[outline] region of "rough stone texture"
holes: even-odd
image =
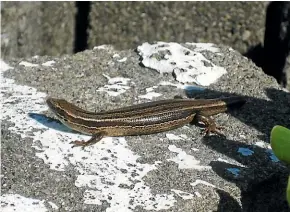
[[[226,44],[243,53],[251,46],[253,46],[263,41],[265,13],[268,2],[92,2],[90,18],[89,41],[89,48],[99,45],[106,44],[114,44],[116,48],[125,49],[131,48],[145,41],[156,41],[158,40],[180,42],[208,42],[220,44]],[[1,30],[2,28],[1,41],[2,57],[24,57],[36,55],[59,55],[72,53],[73,49],[75,18],[76,7],[74,3],[70,2],[3,2],[1,5]]]
[[[199,185],[195,188],[202,196],[187,200],[175,196],[177,202],[168,211],[287,211],[287,206],[285,200],[285,185],[288,172],[284,164],[271,162],[265,148],[253,145],[262,141],[268,143],[270,131],[273,126],[279,124],[290,128],[289,93],[279,88],[274,79],[267,76],[249,60],[224,46],[220,46],[222,55],[204,52],[205,57],[216,64],[226,68],[228,73],[220,78],[218,82],[209,86],[207,91],[194,96],[198,98],[238,95],[246,97],[248,102],[242,108],[226,114],[217,115],[215,119],[218,123],[225,126],[225,137],[217,136],[202,137],[199,127],[191,126],[177,129],[172,132],[178,134],[186,134],[189,139],[184,141],[173,141],[166,138],[165,133],[143,136],[126,137],[130,150],[141,157],[137,160],[141,163],[152,164],[156,161],[162,162],[157,169],[149,172],[143,179],[151,189],[153,193],[171,193],[172,188],[191,193],[193,189],[189,184],[200,178],[213,184],[218,188],[213,188],[209,186]],[[118,51],[110,48],[85,51],[71,56],[64,56],[57,58],[47,56],[27,59],[30,63],[40,64],[52,59],[56,62],[50,67],[41,66],[33,67],[20,66],[18,60],[6,61],[15,68],[4,73],[5,77],[15,79],[15,83],[31,86],[52,96],[66,99],[75,103],[79,106],[92,111],[98,111],[132,104],[141,101],[137,96],[146,93],[145,88],[156,85],[162,80],[174,81],[171,75],[160,76],[156,71],[140,66],[140,58],[135,51]],[[31,139],[26,138],[24,142],[20,136],[8,130],[9,126],[14,125],[8,119],[2,120],[2,145],[1,149],[2,159],[2,194],[15,192],[36,198],[52,201],[66,211],[103,211],[111,206],[107,201],[103,201],[101,206],[84,204],[82,199],[84,188],[78,188],[73,184],[78,173],[73,165],[69,165],[64,172],[51,171],[45,163],[35,156]],[[173,153],[168,150],[168,145],[175,145],[190,155],[194,155],[203,164],[211,166],[210,170],[198,171],[191,169],[179,169],[177,164],[167,160]],[[113,77],[117,76],[129,78],[136,84],[130,84],[131,88],[119,96],[113,97],[104,92],[96,92],[97,88],[108,83],[103,73]],[[185,96],[184,90],[166,86],[162,86],[155,90],[163,95],[156,99],[163,99],[172,98],[176,95]],[[237,152],[239,147],[248,147],[254,151],[253,155],[246,157]],[[238,178],[224,171],[230,167],[237,167],[241,170]],[[117,52],[121,58],[127,57],[126,62],[118,62],[114,56]],[[139,206],[132,211],[147,211]],[[219,157],[228,161],[217,161]],[[196,153],[192,148],[200,149]]]
[[[268,2],[92,2],[92,7],[90,16],[91,22],[91,29],[89,32],[89,44],[91,48],[98,45],[107,44],[111,44],[121,49],[133,48],[138,45],[144,42],[161,41],[188,42],[207,42],[219,44],[225,44],[243,53],[247,51],[250,46],[254,46],[263,41],[266,9]]]
[[[123,49],[134,48],[141,43],[161,40],[163,41],[186,42],[207,42],[219,44],[226,44],[244,54],[248,49],[264,42],[263,41],[265,26],[265,12],[269,2],[92,2],[91,11],[89,16],[90,24],[88,31],[89,36],[88,41],[89,45],[89,49],[95,46],[105,44],[113,45],[119,49]],[[75,36],[74,33],[76,8],[74,2],[2,2],[1,7],[1,48],[2,58],[19,58],[37,55],[56,55],[69,54],[73,53]],[[289,68],[284,68],[288,74],[288,90],[290,85],[290,73]]]
[[[74,21],[75,11],[74,2],[1,2],[1,48],[2,58],[21,57],[26,57],[36,55],[59,55],[71,53],[73,52],[74,31]]]
[[[287,89],[290,90],[290,54],[287,58],[285,67],[285,71],[287,74],[287,80],[288,84]]]

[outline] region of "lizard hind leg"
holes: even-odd
[[[201,114],[196,114],[195,118],[196,120],[201,122],[204,123],[205,127],[206,127],[204,131],[205,134],[207,135],[212,132],[213,133],[221,135],[225,135],[219,130],[223,129],[225,128],[221,126],[217,126],[215,122],[211,117]]]
[[[99,132],[97,133],[92,135],[92,137],[88,140],[87,141],[81,140],[82,141],[78,140],[70,142],[70,144],[73,144],[72,148],[77,147],[82,147],[83,149],[88,146],[90,146],[100,141],[105,135],[105,133],[103,132]]]

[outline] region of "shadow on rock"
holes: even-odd
[[[286,167],[281,163],[274,160],[269,150],[258,146],[245,144],[240,142],[234,141],[216,136],[211,136],[203,138],[203,143],[209,146],[213,149],[237,161],[237,164],[232,164],[221,161],[212,161],[210,164],[213,170],[221,177],[236,184],[241,189],[241,200],[243,211],[288,211],[288,207],[285,196],[286,185],[288,174]],[[239,149],[248,149],[250,154],[246,155]]]
[[[70,133],[78,134],[78,132],[72,130],[66,126],[62,124],[59,120],[49,117],[43,114],[33,113],[29,113],[28,116],[33,119],[37,121],[39,123],[45,126],[46,127],[59,131]]]

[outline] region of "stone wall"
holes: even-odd
[[[208,42],[218,44],[226,44],[243,53],[251,46],[257,45],[263,40],[265,16],[267,2],[92,2],[90,6],[88,36],[87,38],[88,48],[104,44],[111,44],[120,49],[136,48],[136,46],[141,44],[145,41],[149,42],[154,41],[195,42]],[[24,57],[36,55],[57,55],[73,53],[75,40],[84,38],[75,37],[74,31],[76,23],[76,4],[72,2],[3,2],[1,10],[2,19],[1,24],[2,33],[1,38],[2,57],[6,58],[11,57]]]

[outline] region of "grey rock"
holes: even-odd
[[[223,125],[225,137],[214,135],[203,137],[198,126],[187,126],[168,132],[178,135],[185,134],[188,139],[178,140],[169,140],[165,133],[150,135],[126,137],[128,150],[140,157],[125,167],[119,167],[118,162],[120,156],[114,146],[120,143],[113,144],[106,157],[101,157],[99,161],[95,161],[97,171],[93,175],[98,176],[113,168],[115,172],[109,174],[103,182],[94,182],[109,187],[129,191],[144,181],[153,196],[146,201],[132,194],[127,206],[133,211],[145,211],[146,205],[153,201],[158,206],[158,194],[172,196],[176,201],[164,211],[250,211],[264,211],[268,209],[272,211],[288,211],[284,198],[283,177],[287,176],[287,169],[281,162],[273,162],[267,150],[271,128],[278,123],[287,127],[290,123],[289,94],[286,90],[281,89],[274,79],[266,75],[250,61],[239,53],[228,48],[230,47],[219,45],[220,52],[201,51],[205,58],[218,66],[226,68],[227,73],[203,92],[191,95],[196,98],[208,98],[236,95],[244,96],[248,101],[243,107],[226,114],[220,114],[214,117],[218,124]],[[146,88],[158,85],[161,80],[176,83],[171,74],[161,75],[156,71],[140,65],[141,58],[135,51],[129,50],[118,51],[113,48],[96,48],[70,56],[52,57],[46,56],[26,59],[26,61],[39,65],[35,67],[21,66],[18,60],[11,59],[6,61],[13,69],[4,72],[4,78],[14,79],[16,84],[30,86],[51,96],[63,98],[91,111],[100,111],[147,101],[137,96],[146,94]],[[16,193],[42,200],[54,202],[58,206],[60,211],[104,211],[111,208],[116,194],[106,194],[100,205],[83,203],[84,191],[90,187],[79,187],[75,185],[76,178],[81,175],[77,168],[77,164],[69,163],[63,171],[52,170],[43,160],[36,156],[36,152],[42,152],[32,147],[35,141],[30,137],[22,138],[15,129],[11,131],[10,127],[15,125],[13,117],[5,117],[2,121],[1,155],[2,159],[2,194]],[[108,84],[108,80],[103,74],[113,77],[122,77],[131,79],[128,83],[129,88],[118,96],[112,96],[97,89]],[[192,168],[181,169],[177,163],[170,160],[179,154],[168,149],[170,145],[200,161],[200,165],[208,166],[210,169],[198,170]],[[171,99],[176,95],[186,96],[184,90],[169,86],[160,86],[153,91],[163,94],[156,99]],[[98,143],[99,147],[85,149],[90,156],[82,159],[83,166],[90,165],[86,161],[102,152],[103,144]],[[30,97],[18,96],[14,102],[8,102],[4,104],[3,110],[18,104]],[[109,177],[116,177],[115,173],[126,175],[129,182],[108,181]],[[144,176],[140,173],[144,171],[140,164],[150,166],[158,161],[162,162]],[[4,101],[16,94],[7,88],[3,88]],[[252,155],[245,156],[239,152],[239,148],[247,148],[253,151]],[[236,177],[226,168],[237,168],[241,171]],[[197,180],[202,180],[214,185],[214,187],[202,184],[192,185]],[[179,196],[171,189],[179,190],[188,194]],[[50,66],[40,65],[51,60],[56,62]],[[67,156],[72,161],[76,156],[73,152]],[[265,147],[257,146],[257,142],[265,142]],[[69,141],[65,141],[62,145],[69,146]],[[117,61],[126,57],[128,60],[121,62]],[[193,196],[188,199],[182,199],[190,194]],[[44,112],[51,116],[51,112]],[[107,168],[101,164],[108,164]],[[45,103],[39,100],[40,105]],[[267,188],[272,188],[267,193]]]

